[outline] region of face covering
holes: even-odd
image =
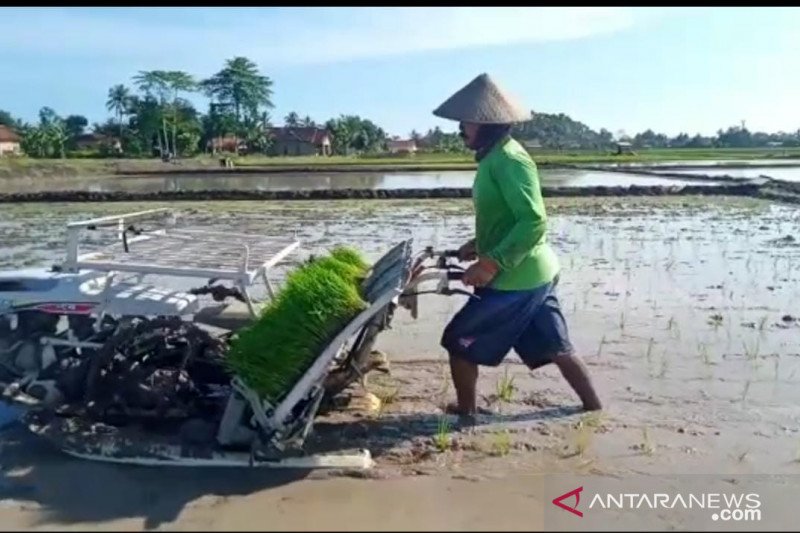
[[[499,141],[509,134],[511,130],[511,126],[506,124],[489,124],[485,125],[481,125],[478,131],[474,149],[476,153],[475,157],[477,162],[483,159]],[[460,134],[463,139],[463,129]]]

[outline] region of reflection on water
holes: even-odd
[[[473,181],[475,171],[443,171],[439,172],[387,172],[373,173],[363,172],[341,173],[297,173],[233,175],[227,176],[214,175],[204,176],[191,175],[116,177],[59,178],[8,178],[0,180],[0,193],[33,192],[60,190],[76,190],[96,192],[147,192],[193,190],[259,190],[270,191],[293,190],[370,189],[451,188],[470,188]],[[678,179],[633,175],[621,173],[566,169],[542,169],[541,174],[542,184],[546,186],[584,187],[589,186],[672,185],[689,183]]]
[[[697,167],[704,167],[727,166],[767,167],[779,165],[783,166],[790,165],[800,166],[800,159],[759,159],[741,160],[732,159],[728,160],[689,160],[681,161],[677,160],[632,162],[618,163],[603,163],[598,166],[607,166],[611,168],[662,167],[684,167],[688,168]]]
[[[715,169],[691,170],[672,170],[667,172],[682,174],[702,174],[714,178],[728,176],[739,178],[758,178],[762,176],[767,176],[773,179],[796,182],[800,182],[800,167],[792,168],[768,168],[762,167],[760,168]]]

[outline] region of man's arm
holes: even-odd
[[[475,243],[476,239],[473,238],[461,246],[458,251],[460,261],[471,261],[476,259],[476,248]]]
[[[520,264],[544,235],[546,228],[546,214],[543,207],[537,169],[533,163],[520,158],[511,158],[503,162],[503,167],[499,169],[497,183],[500,191],[516,219],[516,223],[500,243],[494,249],[481,254],[494,261],[503,270],[511,269]]]

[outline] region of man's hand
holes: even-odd
[[[475,243],[474,238],[460,247],[458,251],[458,257],[460,261],[472,261],[477,259],[477,255]]]
[[[483,257],[467,269],[462,278],[462,283],[468,286],[483,287],[489,284],[497,274],[499,270],[499,266],[491,259]]]

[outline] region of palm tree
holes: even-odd
[[[115,113],[119,127],[120,140],[122,138],[123,130],[122,115],[128,111],[131,96],[128,88],[121,84],[117,84],[109,89],[106,107],[108,111]]]
[[[172,92],[172,100],[171,104],[172,112],[172,153],[177,156],[177,126],[180,103],[179,93],[183,91],[193,91],[197,87],[197,83],[191,75],[182,71],[170,71],[166,73],[166,82],[169,88]]]
[[[163,137],[163,142],[160,134],[159,137],[159,148],[162,154],[169,150],[169,142],[168,138],[165,111],[168,99],[171,93],[169,82],[170,75],[167,71],[156,70],[154,71],[141,71],[133,78],[138,88],[143,91],[148,98],[156,98],[159,102],[161,117]]]
[[[273,93],[271,88],[273,83],[270,78],[259,73],[257,65],[246,57],[236,57],[226,61],[225,67],[210,78],[202,81],[200,85],[206,94],[220,103],[227,103],[233,105],[239,136],[244,132],[243,112],[250,119],[249,124],[255,124],[260,116],[260,108],[274,108],[271,99]]]
[[[295,127],[299,126],[300,121],[299,116],[296,112],[292,111],[284,118],[285,125],[288,127]]]

